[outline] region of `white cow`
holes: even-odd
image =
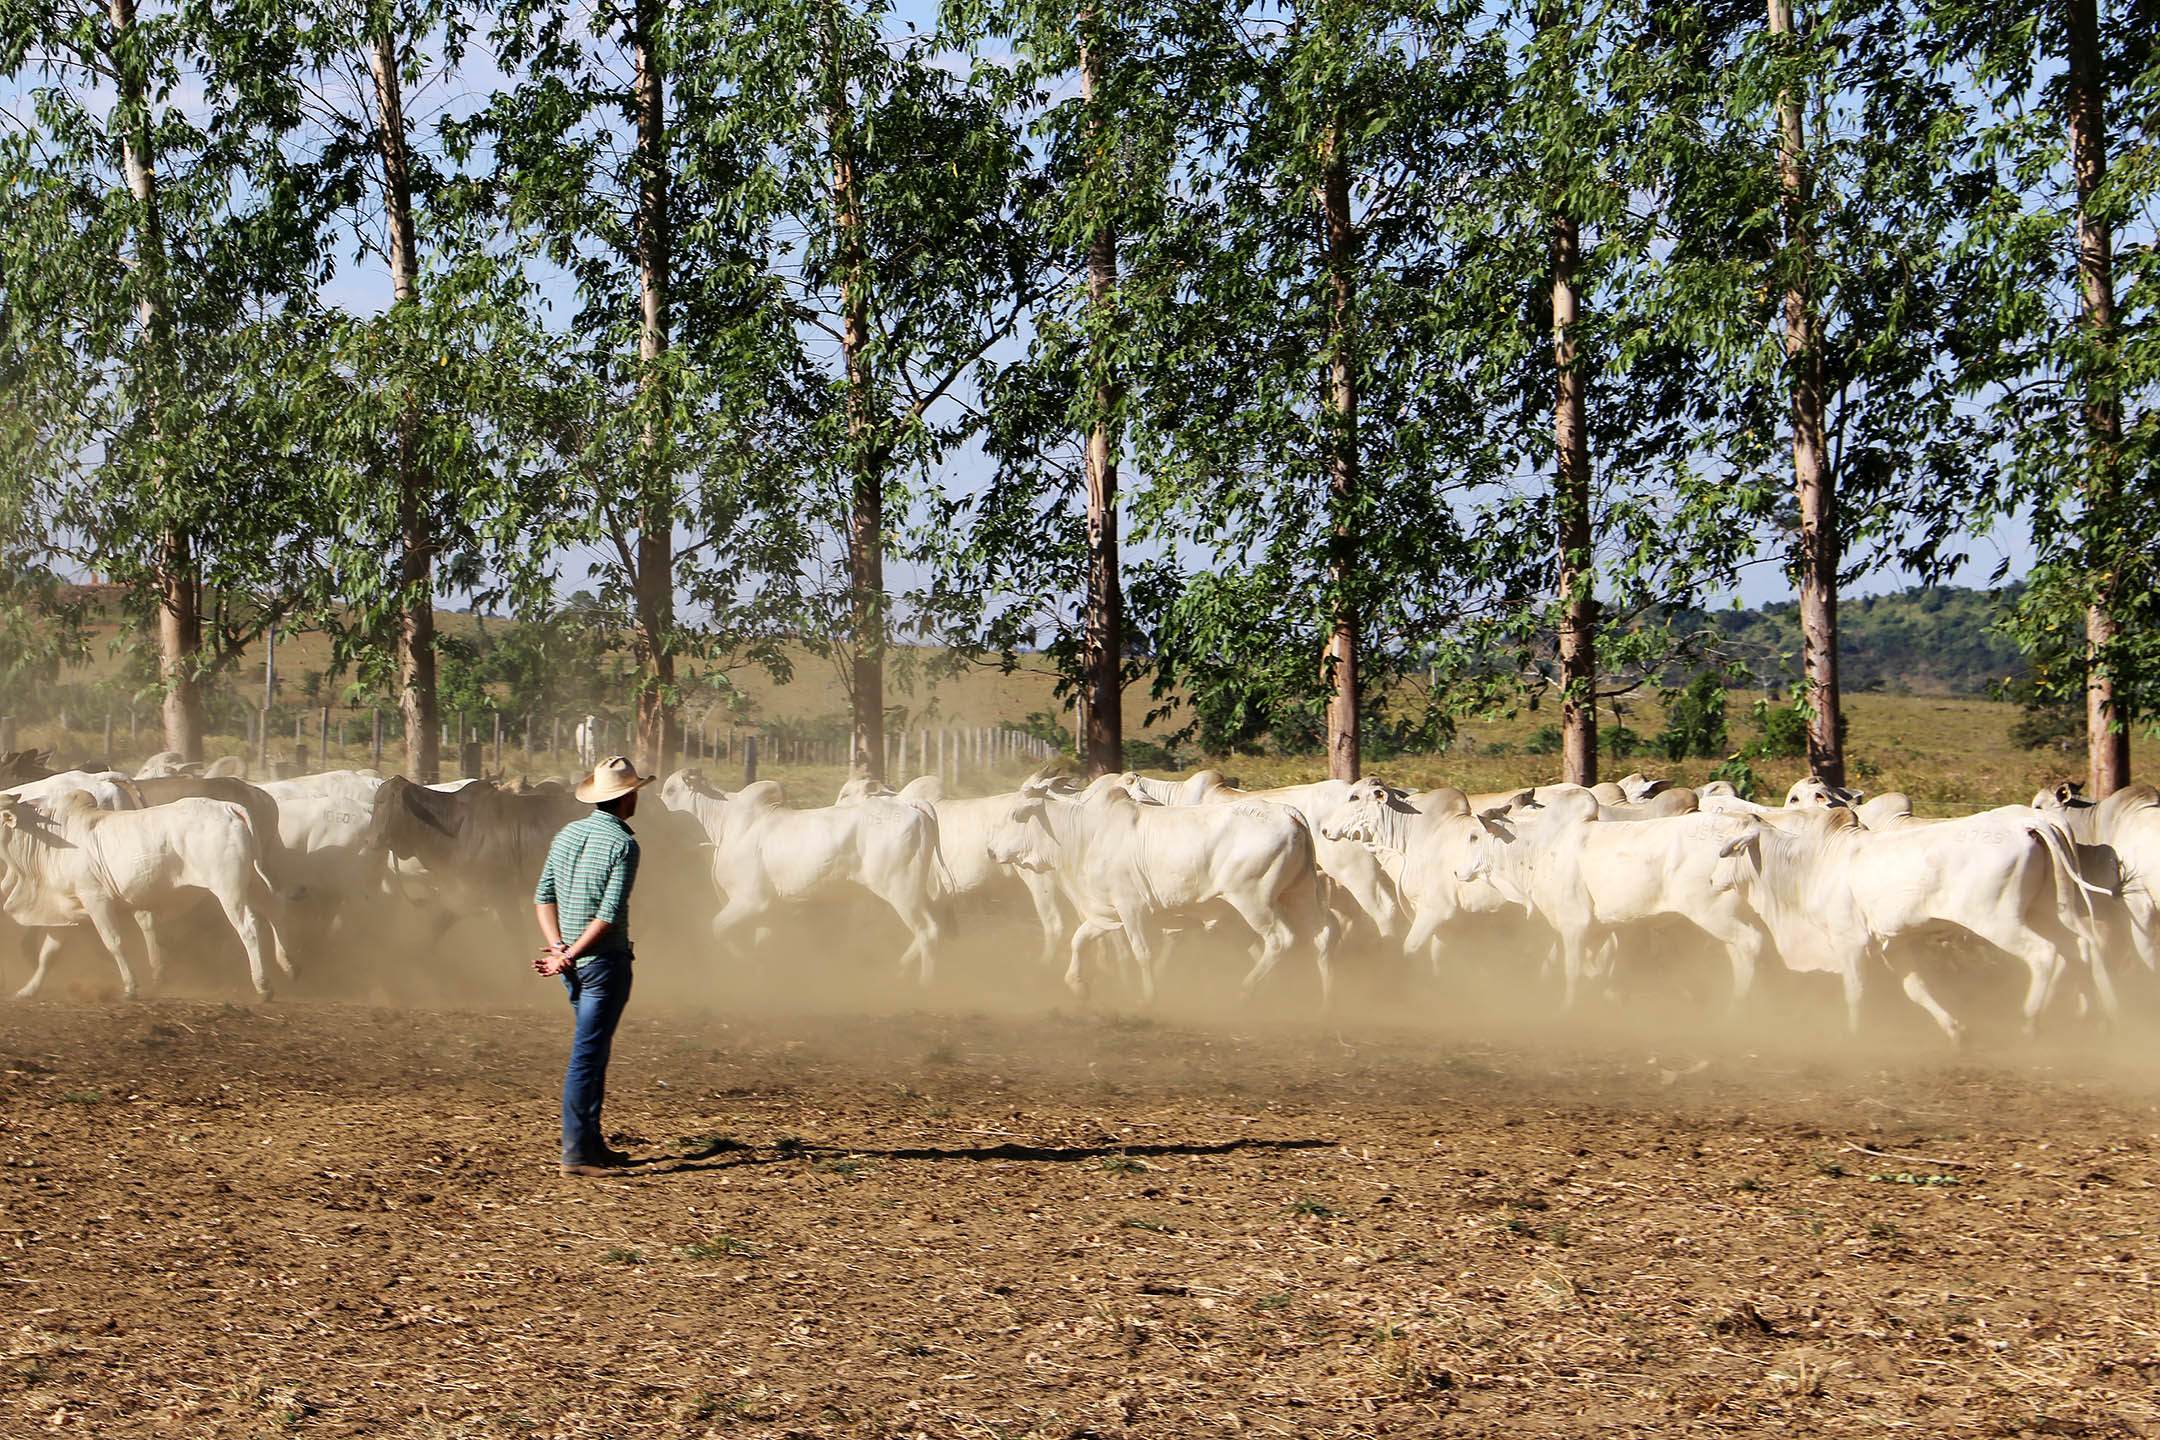
[[[1743,831],[1737,818],[1693,813],[1654,819],[1609,821],[1599,819],[1594,796],[1585,791],[1573,795],[1557,794],[1539,808],[1485,816],[1488,829],[1501,843],[1494,852],[1493,878],[1501,893],[1519,897],[1556,932],[1559,942],[1565,1003],[1572,1004],[1594,956],[1646,922],[1678,919],[1694,925],[1724,946],[1732,969],[1734,1005],[1745,1002],[1769,937],[1735,882],[1735,865],[1720,862],[1722,849]]]
[[[1789,789],[1785,801],[1786,808],[1857,808],[1867,796],[1865,790],[1832,785],[1818,777],[1811,775],[1795,782]]]
[[[1326,897],[1337,918],[1338,931],[1361,922],[1382,940],[1399,941],[1404,930],[1404,912],[1394,882],[1369,846],[1356,842],[1326,838],[1321,828],[1350,795],[1355,782],[1331,780],[1248,792],[1219,785],[1203,791],[1206,804],[1221,804],[1260,800],[1296,811],[1313,833],[1316,865],[1327,882]]]
[[[1156,992],[1156,964],[1166,919],[1227,904],[1259,937],[1259,952],[1243,984],[1248,995],[1294,946],[1312,944],[1326,1000],[1331,999],[1334,932],[1322,906],[1312,836],[1302,816],[1288,807],[1248,800],[1192,806],[1142,804],[1121,786],[1092,787],[1083,797],[1059,796],[1047,780],[1027,781],[990,843],[997,862],[1052,874],[1080,916],[1065,980],[1076,993],[1084,993],[1082,955],[1089,940],[1121,932],[1137,963],[1143,999],[1151,1002]]]
[[[2097,803],[2085,800],[2074,783],[2036,794],[2032,807],[2058,820],[2079,844],[2082,858],[2088,847],[2105,847],[2112,855],[2124,916],[2134,952],[2148,970],[2160,967],[2160,794],[2149,784],[2125,786]]]
[[[1119,777],[1120,782],[1139,799],[1164,805],[1192,805],[1206,803],[1212,792],[1227,788],[1228,783],[1219,770],[1204,769],[1180,781],[1153,779],[1128,770]]]
[[[1869,957],[1893,958],[1892,943],[1931,929],[1954,926],[1994,946],[2026,967],[2029,979],[2022,1011],[2028,1031],[2035,1027],[2063,972],[2076,963],[2095,964],[2098,950],[2089,898],[2067,831],[2037,810],[2013,808],[1932,824],[1869,831],[1845,808],[1799,812],[1799,824],[1773,825],[1763,817],[1737,817],[1747,828],[1724,846],[1724,853],[1746,859],[1741,886],[1772,932],[1788,967],[1836,974],[1843,984],[1850,1025],[1857,1030]],[[1901,988],[1956,1043],[1964,1028],[1933,996],[1919,972],[1907,970]]]
[[[921,984],[930,985],[942,936],[941,914],[949,900],[950,885],[939,855],[938,821],[932,808],[896,796],[864,795],[846,804],[809,810],[787,810],[780,784],[761,781],[732,794],[711,786],[697,770],[682,769],[669,776],[660,788],[663,805],[695,817],[710,839],[712,876],[723,903],[710,928],[716,940],[767,917],[775,908],[849,888],[866,890],[890,907],[913,936],[900,964],[904,974],[912,965]]]
[[[1697,793],[1699,810],[1704,813],[1757,818],[1786,828],[1807,828],[1814,823],[1810,817],[1825,809],[1849,810],[1853,807],[1826,791],[1801,790],[1808,782],[1799,782],[1788,794],[1788,800],[1800,802],[1781,806],[1773,806],[1741,798],[1730,782],[1720,780],[1706,783]]]
[[[1643,804],[1672,788],[1669,782],[1652,779],[1635,771],[1617,781],[1602,782],[1590,787],[1602,806],[1609,807]],[[1677,810],[1669,813],[1685,813]]]
[[[134,778],[144,779],[203,773],[203,762],[189,762],[183,753],[175,751],[156,752],[147,758],[139,768]]]
[[[131,778],[119,772],[73,770],[59,773],[0,792],[6,796],[31,802],[51,814],[69,793],[87,792],[97,808],[105,810],[142,809],[141,795]]]
[[[573,730],[574,749],[583,768],[589,771],[596,765],[598,757],[599,733],[599,718],[589,713],[577,723]]]
[[[382,896],[387,878],[385,856],[369,844],[376,795],[385,781],[374,771],[328,771],[291,779],[266,782],[259,787],[277,801],[280,837],[288,859],[287,867],[299,881],[306,898],[286,912],[288,919],[304,918],[311,932],[304,941],[297,935],[287,937],[292,944],[321,943],[346,902],[372,903]]]
[[[1056,963],[1071,929],[1056,881],[1050,874],[999,863],[990,854],[990,837],[1009,813],[1019,792],[955,799],[943,799],[941,780],[932,774],[913,779],[898,792],[859,777],[843,783],[836,803],[844,804],[884,795],[931,807],[936,819],[939,849],[954,898],[986,899],[1002,889],[1023,888],[1037,916],[1042,938],[1041,963],[1046,967]]]
[[[1431,964],[1439,966],[1439,933],[1462,916],[1496,914],[1524,908],[1522,902],[1503,893],[1492,883],[1496,820],[1473,814],[1463,791],[1447,788],[1404,795],[1374,780],[1354,782],[1350,795],[1321,828],[1326,839],[1366,843],[1397,867],[1396,890],[1411,919],[1403,945],[1408,955],[1429,948]]]
[[[60,944],[58,929],[89,923],[114,959],[128,999],[138,992],[121,920],[131,915],[143,935],[153,982],[163,974],[163,957],[155,930],[158,914],[194,900],[187,891],[207,891],[220,905],[245,947],[257,995],[268,998],[269,925],[257,908],[272,890],[260,867],[247,812],[223,800],[185,799],[140,810],[100,811],[87,793],[77,791],[60,800],[51,816],[23,800],[0,801],[0,909],[21,926],[46,929],[35,973],[19,995],[35,995]]]

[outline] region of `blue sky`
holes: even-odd
[[[408,113],[417,130],[429,131],[445,116],[465,113],[484,100],[500,81],[487,62],[484,45],[475,44],[462,73],[419,86],[407,98]],[[2002,526],[1995,534],[1968,537],[1969,561],[1951,578],[1958,583],[1985,587],[2006,560],[2011,574],[2022,573],[2032,562],[2031,542],[2023,525]],[[327,298],[341,307],[362,313],[382,308],[389,300],[389,278],[377,254],[352,255],[330,286]],[[1791,588],[1776,556],[1767,556],[1746,566],[1733,597],[1749,605],[1790,598]],[[989,465],[972,447],[950,457],[934,478],[948,493],[977,494],[989,480]],[[563,273],[542,268],[533,272],[537,286],[564,324],[577,308],[572,285]],[[902,34],[910,23],[927,29],[934,21],[936,6],[927,0],[898,0],[893,13],[893,31]],[[1912,582],[1912,576],[1890,569],[1875,571],[1847,593],[1858,595],[1896,590]],[[26,114],[27,94],[0,86],[0,115]],[[565,555],[565,588],[580,588],[589,556]],[[905,589],[914,578],[897,567],[890,577],[895,589]]]

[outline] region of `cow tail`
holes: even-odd
[[[2027,832],[2038,838],[2048,850],[2052,860],[2062,873],[2067,875],[2075,887],[2089,920],[2098,921],[2091,895],[2113,897],[2115,892],[2087,881],[2078,867],[2074,853],[2067,838],[2060,829],[2051,825],[2030,825]]]
[[[2088,965],[2096,968],[2105,964],[2100,923],[2092,895],[2111,895],[2110,891],[2093,885],[2084,878],[2077,864],[2075,852],[2066,835],[2054,825],[2028,825],[2027,832],[2039,839],[2048,852],[2057,874],[2058,912],[2077,938],[2082,958]],[[2066,875],[2072,883],[2073,902],[2063,889],[2060,878]],[[2076,908],[2080,903],[2083,909],[2082,925]]]
[[[942,836],[934,808],[925,805],[920,807],[930,821],[933,838],[930,872],[931,910],[941,931],[948,937],[958,933],[957,885],[942,852]]]
[[[1330,959],[1336,944],[1343,937],[1335,931],[1336,911],[1331,902],[1331,889],[1334,883],[1317,862],[1317,841],[1312,823],[1301,811],[1292,808],[1289,813],[1294,817],[1307,847],[1307,863],[1313,878],[1314,919],[1315,931],[1308,939],[1314,947],[1317,960],[1324,966]]]

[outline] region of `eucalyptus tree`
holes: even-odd
[[[302,10],[264,0],[221,0],[229,24],[267,39],[292,58],[289,80],[306,123],[289,144],[315,190],[338,206],[317,241],[325,270],[343,270],[344,294],[367,297],[369,280],[385,283],[379,307],[360,300],[314,317],[311,352],[297,353],[282,377],[299,403],[321,508],[309,548],[319,562],[308,620],[331,634],[340,661],[398,698],[407,774],[430,783],[440,774],[435,605],[447,574],[479,575],[482,531],[499,531],[512,505],[505,457],[517,449],[515,403],[535,355],[532,297],[496,238],[443,213],[440,201],[457,176],[438,138],[415,125],[411,103],[417,92],[426,104],[465,82],[470,30],[463,7],[441,0],[343,0]],[[523,546],[496,545],[496,562],[529,573]]]
[[[821,519],[842,539],[839,583],[805,597],[809,637],[837,658],[850,700],[853,768],[875,779],[883,776],[886,659],[894,621],[884,564],[917,500],[935,516],[940,498],[908,485],[980,431],[1001,345],[1016,335],[1040,284],[1029,217],[1031,175],[1011,111],[1011,79],[984,67],[962,75],[944,35],[903,32],[882,0],[856,7],[838,0],[794,0],[734,13],[714,33],[714,73],[730,88],[734,134],[760,150],[740,189],[742,203],[767,206],[782,228],[769,267],[811,366],[810,423],[797,462],[814,487]]]
[[[1129,615],[1121,537],[1121,468],[1128,458],[1134,389],[1150,324],[1132,256],[1149,252],[1165,223],[1166,184],[1191,113],[1210,104],[1205,60],[1216,22],[1206,6],[1175,0],[949,0],[943,15],[953,36],[984,56],[976,73],[996,79],[1024,120],[1039,183],[1028,220],[1035,239],[1026,350],[993,376],[983,445],[996,468],[987,487],[947,511],[959,537],[939,573],[980,643],[1006,651],[1043,642],[1075,696],[1084,761],[1096,774],[1124,768],[1124,689],[1138,671],[1145,627]]]
[[[520,0],[499,10],[490,38],[507,82],[477,113],[448,127],[453,157],[477,171],[452,197],[469,222],[501,222],[576,286],[577,310],[553,341],[564,368],[535,431],[562,484],[552,521],[531,533],[538,548],[588,547],[597,600],[629,633],[637,668],[638,760],[652,770],[671,766],[679,738],[680,662],[771,646],[806,550],[790,468],[807,414],[786,294],[771,271],[777,211],[759,188],[764,143],[746,130],[731,71],[742,12],[639,1],[620,10]]]
[[[1947,0],[1929,7],[1930,36],[1949,75],[1966,79],[1990,101],[1977,151],[1992,190],[1971,211],[1964,259],[1980,276],[1991,342],[1971,368],[1974,391],[1989,402],[2004,431],[2005,505],[2030,515],[2038,557],[2014,623],[2046,690],[2084,692],[2090,790],[2104,795],[2128,781],[2128,726],[2160,715],[2160,574],[2150,537],[2160,518],[2160,259],[2153,217],[2160,176],[2150,117],[2160,109],[2160,27],[2150,3],[2071,0],[2013,9]],[[2075,664],[2051,665],[2065,633],[2083,633]]]
[[[1960,535],[1987,506],[1987,428],[1963,397],[1970,369],[1988,347],[1980,271],[1960,256],[1986,192],[1971,163],[1975,115],[1954,79],[1930,69],[1917,10],[1899,0],[1851,0],[1796,12],[1779,0],[1761,14],[1723,5],[1671,5],[1658,12],[1659,47],[1680,62],[1665,93],[1671,116],[1663,249],[1641,288],[1646,311],[1705,358],[1713,484],[1696,492],[1744,534],[1766,534],[1799,590],[1808,756],[1813,772],[1841,783],[1844,771],[1836,605],[1841,585],[1888,566],[1931,579],[1957,562]]]
[[[1558,693],[1564,778],[1584,784],[1597,775],[1597,705],[1649,682],[1674,644],[1659,618],[1732,570],[1745,546],[1708,463],[1709,361],[1686,327],[1671,325],[1651,301],[1663,265],[1669,207],[1676,185],[1675,118],[1693,83],[1692,59],[1669,44],[1654,5],[1623,0],[1528,0],[1484,18],[1479,32],[1500,72],[1485,119],[1467,128],[1466,157],[1445,212],[1452,338],[1471,414],[1482,415],[1503,482],[1474,498],[1478,562],[1503,595],[1519,590],[1521,569],[1534,563],[1543,598],[1485,626],[1486,643],[1509,646],[1523,661],[1517,680],[1533,704]]]
[[[203,681],[232,659],[302,581],[282,540],[306,526],[301,467],[281,438],[289,432],[286,395],[263,378],[299,339],[288,315],[311,285],[320,198],[296,177],[284,141],[301,120],[286,78],[290,57],[220,14],[191,7],[140,15],[132,0],[57,0],[0,11],[0,74],[31,95],[33,112],[4,136],[6,181],[0,260],[16,444],[1,458],[14,509],[56,563],[124,584],[132,610],[156,627],[166,747],[196,758],[203,754]]]
[[[1154,612],[1159,691],[1176,686],[1217,717],[1194,720],[1220,732],[1226,704],[1295,744],[1304,725],[1322,733],[1333,776],[1358,773],[1364,717],[1381,714],[1404,671],[1429,664],[1432,633],[1461,622],[1494,577],[1463,528],[1457,503],[1494,475],[1501,452],[1459,418],[1467,404],[1449,225],[1471,147],[1505,79],[1498,44],[1477,33],[1473,9],[1439,4],[1354,5],[1320,0],[1191,18],[1181,53],[1167,58],[1190,105],[1162,218],[1133,245],[1135,309],[1146,340],[1136,350],[1135,448],[1150,476],[1134,507],[1147,533],[1174,556],[1204,560],[1206,573],[1186,576],[1159,565],[1141,586]],[[1429,728],[1430,713],[1396,722]]]
[[[1783,222],[1784,336],[1795,491],[1799,522],[1799,610],[1807,704],[1807,742],[1810,773],[1836,786],[1845,784],[1836,612],[1840,552],[1835,491],[1825,460],[1823,353],[1816,340],[1813,258],[1817,246],[1812,209],[1814,183],[1803,114],[1807,76],[1804,68],[1799,76],[1783,76],[1776,97],[1777,167]],[[1767,0],[1767,28],[1781,59],[1789,60],[1798,48],[1792,0]]]

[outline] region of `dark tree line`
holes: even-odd
[[[2157,199],[2160,11],[2150,0],[2059,0],[2026,9],[1954,1],[1290,0],[956,0],[918,29],[881,0],[695,4],[416,0],[32,0],[0,12],[1,663],[30,674],[67,649],[57,579],[118,581],[155,652],[167,746],[200,753],[203,688],[269,625],[328,629],[357,684],[399,698],[412,773],[436,777],[436,602],[450,593],[541,616],[574,587],[632,660],[639,762],[673,763],[684,696],[746,663],[784,668],[806,643],[847,685],[857,769],[879,774],[896,644],[927,641],[977,664],[1045,648],[1070,682],[1092,768],[1121,766],[1127,716],[1147,704],[1222,743],[1308,734],[1338,777],[1357,774],[1365,736],[1437,740],[1459,715],[1523,701],[1556,703],[1566,778],[1595,778],[1598,699],[1720,654],[1717,625],[1671,623],[1756,563],[1783,567],[1797,599],[1810,762],[1841,779],[1838,594],[1873,571],[1939,576],[1989,524],[2028,524],[2040,555],[2011,617],[2044,689],[2085,696],[2094,788],[2126,780],[2126,728],[2160,714]]]

